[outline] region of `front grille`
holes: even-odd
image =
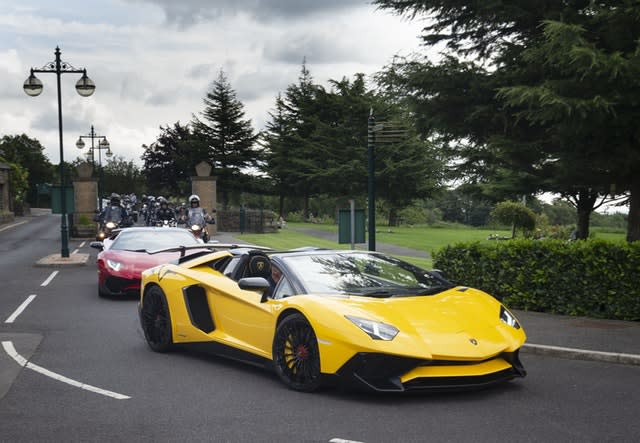
[[[382,354],[368,353],[358,353],[342,366],[337,373],[343,380],[351,381],[364,387],[378,391],[428,390],[449,390],[479,388],[493,384],[509,380],[516,377],[523,377],[527,374],[519,360],[518,351],[511,353],[504,353],[482,361],[465,361],[423,360]],[[477,365],[497,358],[501,358],[508,362],[513,367],[494,373],[478,376],[430,377],[422,377],[410,380],[403,384],[399,379],[402,375],[419,366],[468,366]]]
[[[105,280],[105,285],[109,291],[113,293],[117,293],[132,292],[139,291],[141,282],[139,279],[126,279],[119,277],[110,276]]]
[[[477,388],[482,388],[490,385],[496,383],[504,382],[512,379],[517,376],[516,372],[511,368],[499,372],[478,376],[435,377],[429,377],[417,378],[404,383],[405,390],[451,390]]]

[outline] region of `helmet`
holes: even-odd
[[[189,202],[192,203],[196,202],[196,203],[200,204],[200,200],[199,196],[194,194],[189,197]]]
[[[112,193],[110,197],[110,200],[111,204],[120,204],[120,196],[116,193]]]
[[[168,201],[163,197],[159,197],[157,200],[160,205],[168,205]]]

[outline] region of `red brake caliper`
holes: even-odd
[[[298,360],[306,360],[309,356],[309,352],[305,345],[301,344],[297,346],[296,352],[296,356]]]

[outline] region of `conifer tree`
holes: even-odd
[[[203,101],[205,106],[199,117],[194,115],[193,120],[194,133],[200,144],[206,149],[209,161],[215,169],[213,173],[217,176],[222,197],[222,205],[226,208],[229,203],[229,195],[232,190],[240,190],[245,180],[245,176],[249,168],[257,166],[260,154],[256,142],[259,136],[254,131],[251,121],[245,118],[244,106],[232,88],[224,72],[220,71],[218,77],[212,84]]]

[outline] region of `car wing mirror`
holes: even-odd
[[[94,241],[90,243],[90,247],[102,251],[104,248],[103,242],[98,241]]]
[[[266,279],[262,277],[247,277],[239,280],[238,284],[241,289],[259,292],[263,292],[261,302],[266,301],[266,295],[267,291],[270,287],[270,283]]]

